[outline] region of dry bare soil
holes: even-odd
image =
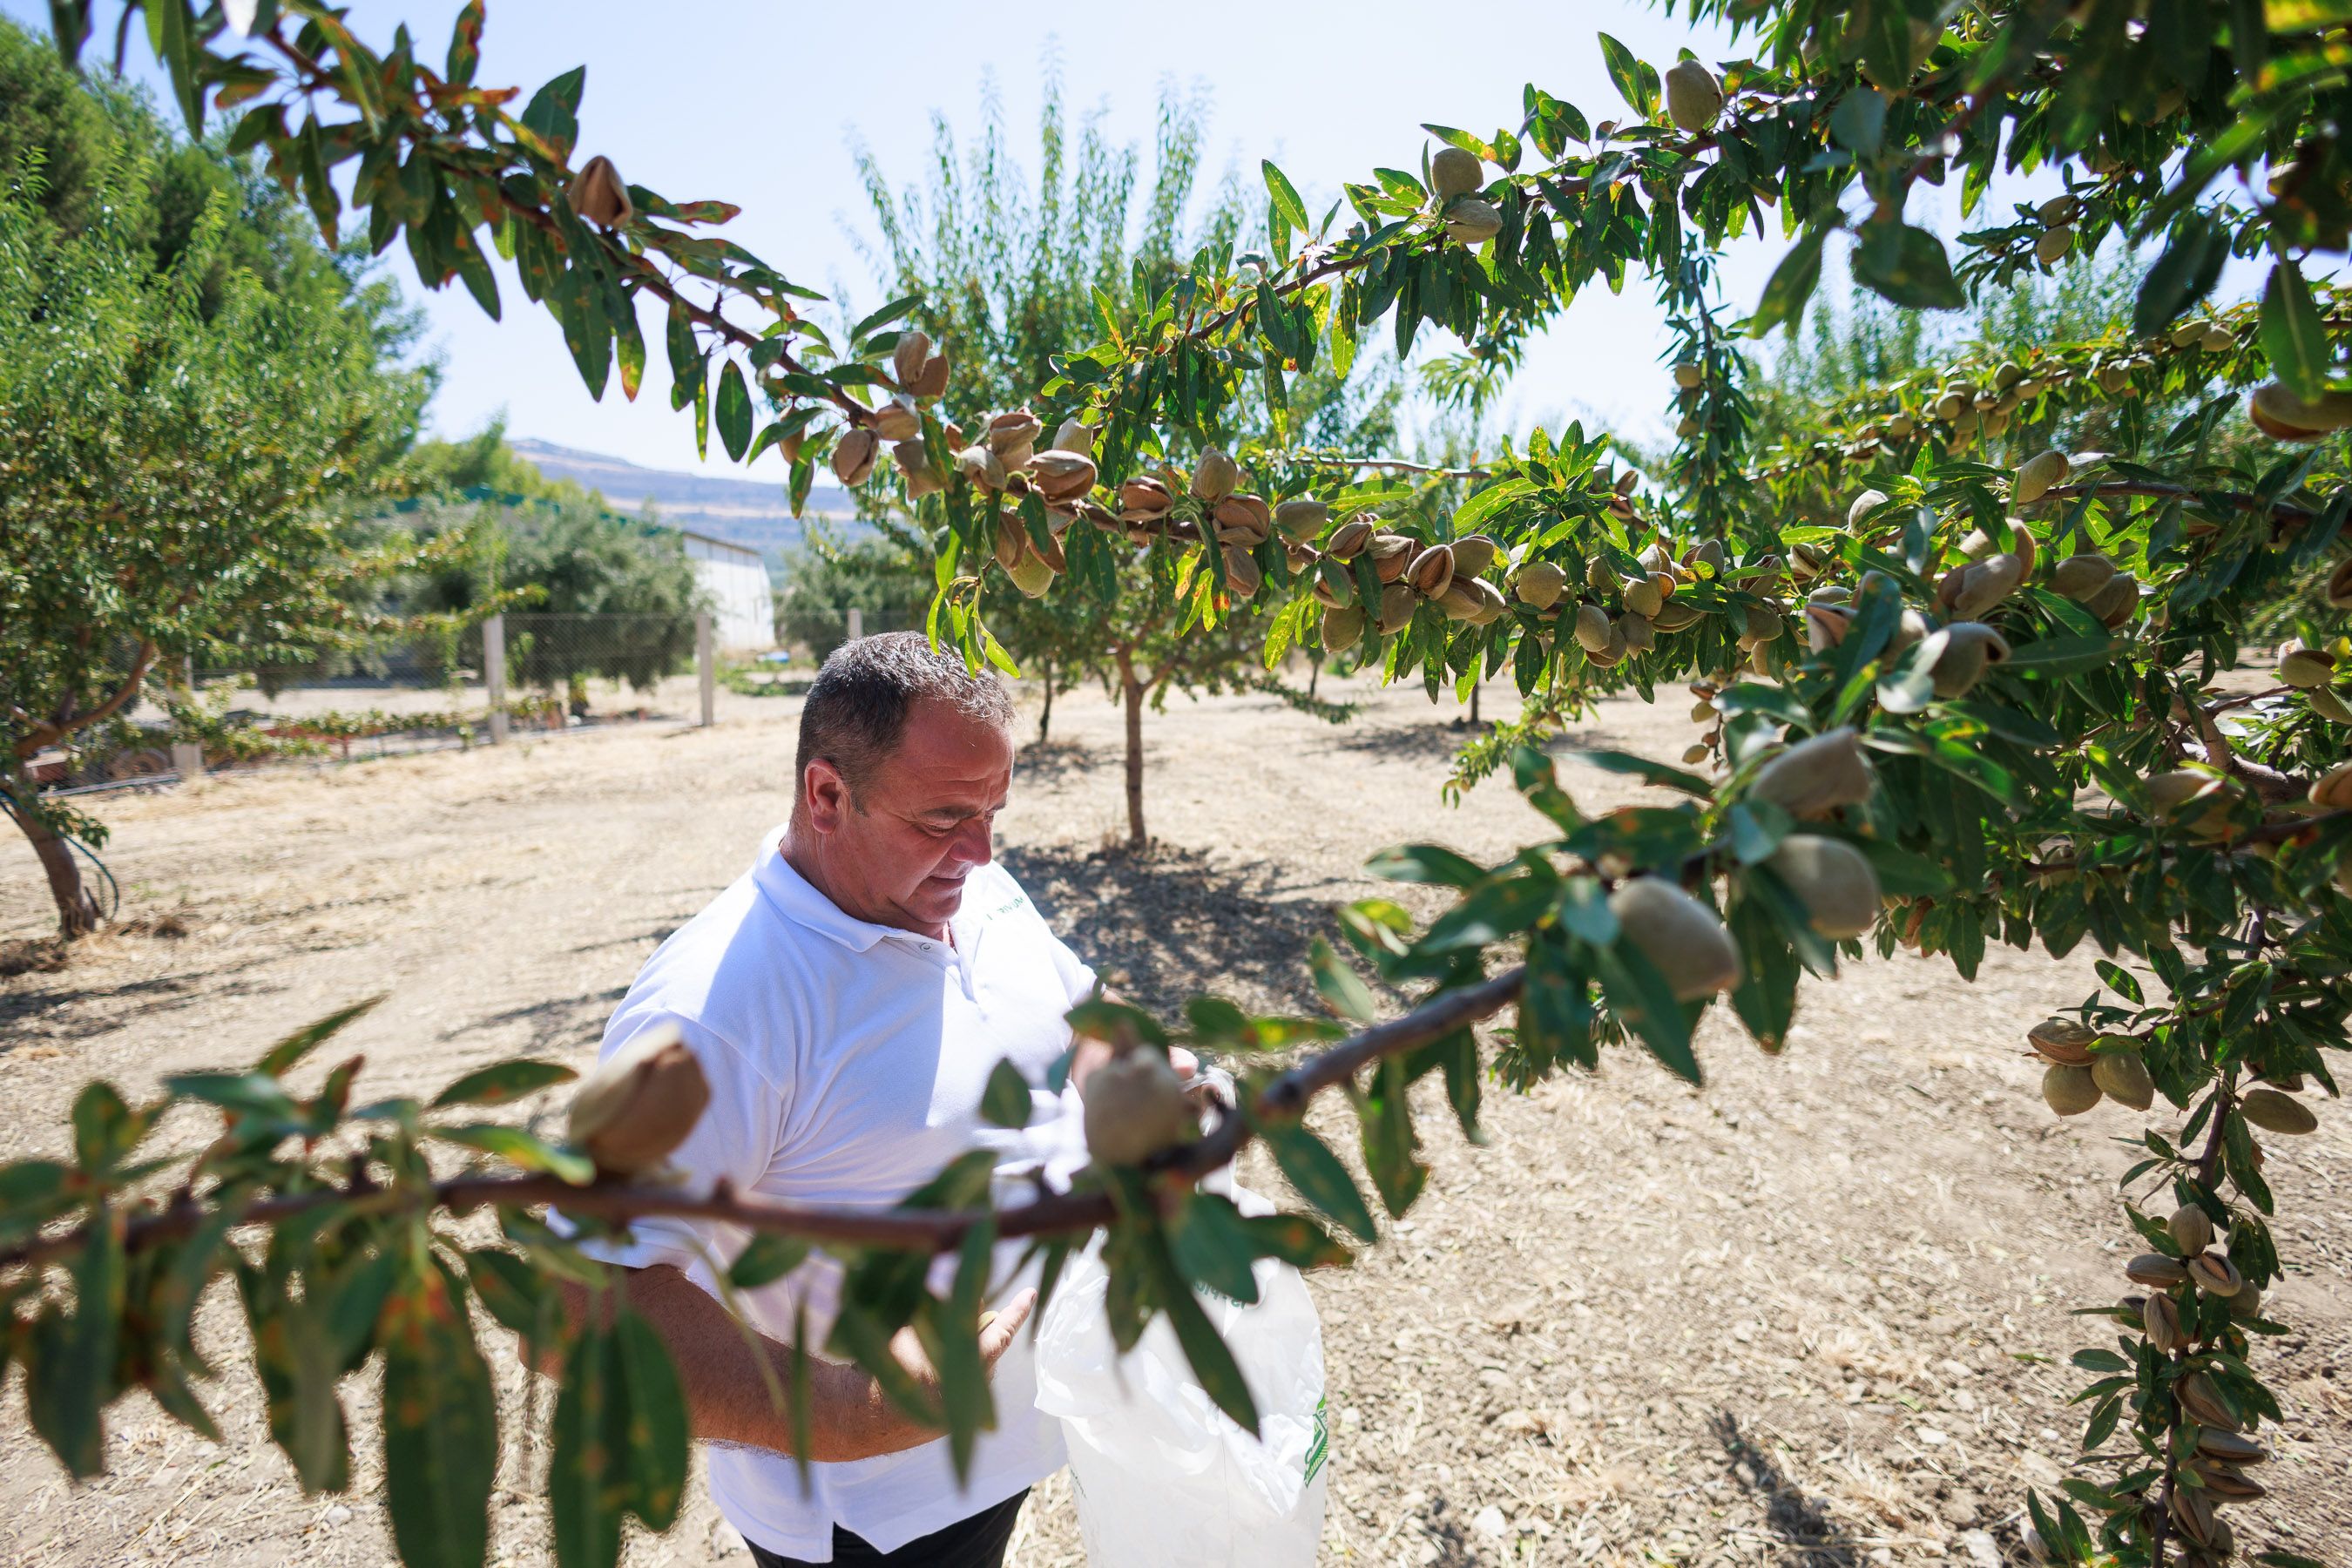
[[[2021,1030],[2096,984],[2087,961],[2000,951],[1973,985],[1934,961],[1873,962],[1809,993],[1785,1057],[1763,1058],[1719,1011],[1705,1030],[1706,1089],[1691,1090],[1633,1051],[1526,1097],[1491,1096],[1486,1145],[1466,1146],[1439,1101],[1421,1110],[1437,1172],[1423,1205],[1353,1268],[1314,1279],[1329,1354],[1336,1461],[1325,1560],[1372,1563],[1992,1563],[2019,1561],[2023,1495],[2064,1475],[2082,1426],[2066,1356],[2102,1333],[2066,1310],[2114,1300],[2126,1247],[2114,1183],[2145,1120],[2109,1107],[2062,1125],[2039,1102]],[[58,1152],[69,1096],[93,1075],[141,1092],[168,1070],[243,1065],[277,1034],[365,994],[389,999],[349,1036],[382,1090],[419,1089],[518,1051],[589,1061],[602,1020],[653,946],[739,871],[784,803],[795,701],[733,700],[712,731],[629,729],[482,752],[255,774],[103,805],[138,931],[100,939],[66,968],[0,979],[1,1158]],[[1259,1008],[1310,1008],[1302,958],[1336,904],[1372,888],[1359,868],[1369,847],[1419,837],[1498,857],[1537,823],[1504,784],[1445,807],[1438,787],[1460,732],[1415,692],[1365,692],[1358,721],[1335,729],[1259,698],[1177,707],[1150,722],[1152,851],[1103,854],[1120,820],[1117,710],[1087,695],[1057,705],[1054,743],[1028,752],[1001,852],[1093,963],[1155,1006],[1210,988]],[[0,1399],[0,1561],[383,1563],[391,1557],[366,1438],[352,1495],[306,1500],[267,1440],[231,1305],[216,1290],[203,1324],[227,1373],[207,1392],[229,1441],[202,1442],[137,1398],[112,1423],[105,1479],[71,1488],[30,1436],[14,1381]],[[2260,1351],[2286,1405],[2268,1500],[2237,1510],[2240,1542],[2352,1564],[2352,1117],[2327,1106],[2318,1136],[2273,1142],[2281,1249],[2293,1273],[2273,1299],[2294,1332]],[[523,1375],[500,1354],[509,1446],[494,1509],[499,1561],[542,1563],[543,1482],[520,1439]],[[1671,756],[1687,739],[1679,706],[1613,705],[1560,749],[1606,743]],[[749,1561],[698,1491],[677,1530],[632,1543],[633,1563]],[[1067,1485],[1056,1479],[1032,1500],[1013,1556],[1025,1568],[1079,1561]],[[38,937],[47,920],[28,856],[0,877],[0,939]],[[1563,763],[1587,807],[1636,798],[1634,785]],[[347,1388],[357,1431],[373,1430],[373,1377]]]

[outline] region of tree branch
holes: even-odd
[[[113,715],[138,693],[158,648],[152,640],[143,640],[128,679],[113,694],[90,711],[71,719],[43,723],[14,744],[17,760],[28,759],[44,747]]]
[[[570,1215],[613,1220],[664,1216],[709,1219],[825,1242],[940,1252],[954,1249],[972,1226],[992,1218],[998,1236],[1012,1238],[1087,1231],[1114,1221],[1118,1213],[1109,1193],[1098,1191],[1052,1195],[1003,1210],[875,1210],[870,1207],[798,1203],[740,1194],[723,1182],[706,1193],[612,1183],[576,1186],[550,1174],[469,1175],[417,1188],[324,1189],[257,1200],[236,1211],[236,1226],[268,1224],[332,1207],[370,1215],[444,1205],[459,1213],[486,1205],[508,1209],[551,1205]],[[1258,1094],[1250,1115],[1228,1113],[1203,1138],[1158,1156],[1145,1167],[1154,1174],[1190,1181],[1230,1163],[1254,1137],[1253,1121],[1297,1117],[1318,1091],[1342,1083],[1372,1061],[1438,1040],[1498,1011],[1517,998],[1525,970],[1515,967],[1473,986],[1448,991],[1391,1022],[1371,1026],[1277,1076]],[[129,1222],[123,1244],[131,1253],[193,1234],[216,1214],[183,1194],[170,1208]],[[89,1229],[79,1227],[0,1251],[0,1269],[48,1264],[77,1254],[88,1244]]]

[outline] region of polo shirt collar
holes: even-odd
[[[754,879],[763,895],[788,919],[856,952],[865,953],[885,940],[899,940],[927,951],[945,949],[950,945],[903,929],[862,921],[845,912],[810,882],[785,858],[782,845],[788,829],[778,828],[766,838],[753,870]],[[949,924],[956,949],[969,949],[975,936],[966,919],[967,911],[961,908]]]

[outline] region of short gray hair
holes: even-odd
[[[933,648],[924,632],[879,633],[844,643],[824,661],[801,714],[795,772],[795,805],[810,763],[822,757],[840,772],[856,803],[876,770],[899,746],[914,700],[930,699],[972,719],[1010,730],[1014,708],[1007,688],[992,671],[971,672],[957,651]]]

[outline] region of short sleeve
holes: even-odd
[[[750,1065],[738,1047],[692,1019],[652,1009],[633,1015],[625,1008],[613,1019],[599,1054],[604,1060],[656,1029],[674,1029],[702,1068],[711,1091],[709,1105],[670,1161],[688,1190],[706,1191],[723,1178],[740,1190],[753,1190],[771,1169],[785,1110],[782,1094]],[[730,1261],[748,1238],[740,1227],[680,1217],[647,1216],[632,1221],[627,1241],[598,1240],[582,1244],[583,1252],[624,1268],[643,1268],[667,1264],[709,1277],[711,1260]]]
[[[1048,926],[1044,931],[1053,965],[1072,1006],[1089,998],[1097,987],[1096,973]]]

